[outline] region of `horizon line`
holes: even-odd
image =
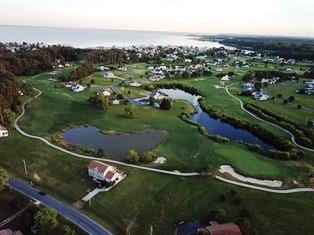
[[[0,27],[28,27],[39,28],[72,29],[94,30],[101,30],[122,31],[127,31],[148,32],[164,33],[181,34],[185,34],[189,36],[237,36],[262,37],[283,38],[305,39],[314,39],[314,36],[308,36],[286,35],[280,35],[264,34],[242,33],[228,33],[224,32],[220,33],[216,33],[196,32],[172,31],[166,30],[158,30],[150,29],[152,30],[142,29],[118,28],[113,28],[91,27],[87,27],[65,26],[50,26],[40,25],[8,24],[0,24]]]

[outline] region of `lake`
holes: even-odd
[[[49,44],[63,44],[81,48],[96,47],[100,46],[105,47],[110,47],[114,46],[119,47],[125,47],[135,45],[146,45],[144,46],[152,45],[169,46],[167,45],[188,46],[193,46],[213,48],[216,47],[223,47],[223,45],[217,42],[201,41],[187,34],[183,33],[160,32],[152,31],[117,30],[95,29],[73,28],[42,27],[22,26],[0,26],[0,42],[23,42],[34,43],[41,42]]]
[[[245,142],[251,144],[255,144],[260,145],[263,150],[273,149],[274,148],[250,132],[244,129],[236,128],[230,124],[226,123],[219,119],[215,119],[211,117],[201,109],[199,102],[198,103],[199,96],[195,96],[181,90],[173,89],[160,89],[160,91],[168,95],[169,98],[173,99],[177,99],[184,100],[192,104],[195,109],[196,113],[191,118],[191,120],[198,123],[204,127],[209,135],[219,135],[235,141],[236,140]]]
[[[79,126],[66,131],[61,135],[66,142],[72,145],[77,145],[84,148],[90,148],[96,150],[101,149],[113,159],[123,161],[127,155],[129,150],[133,149],[140,153],[153,149],[159,144],[166,138],[166,133],[163,131],[159,131],[155,130],[137,133],[129,134],[114,134],[110,135],[102,133],[98,128],[91,126]]]

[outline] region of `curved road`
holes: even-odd
[[[62,148],[58,146],[53,144],[44,138],[37,136],[28,134],[21,129],[18,124],[19,120],[24,116],[25,112],[25,105],[32,101],[34,99],[38,98],[42,93],[39,89],[32,88],[38,92],[38,94],[24,103],[22,105],[22,111],[20,115],[16,119],[14,124],[17,131],[24,136],[41,141],[53,148],[60,151],[75,157],[83,159],[94,160],[102,161],[116,164],[152,172],[160,173],[169,175],[185,177],[198,176],[201,174],[197,172],[184,173],[176,171],[169,171],[158,169],[125,163],[109,159],[101,159],[94,157],[84,155],[75,153]],[[253,189],[270,192],[276,193],[280,193],[287,192],[285,193],[305,192],[304,190],[308,190],[306,192],[313,192],[314,190],[311,188],[306,188],[300,189],[302,188],[291,189],[291,191],[286,192],[286,190],[274,190],[266,188],[256,186],[256,187],[249,184],[228,180],[224,178],[219,176],[215,176],[216,179],[227,183]],[[227,92],[229,92],[227,89],[226,87]]]
[[[66,205],[59,201],[48,195],[40,195],[39,193],[40,191],[32,187],[20,180],[10,177],[8,182],[10,187],[23,194],[35,200],[39,201],[43,204],[56,210],[60,214],[75,224],[88,233],[92,235],[110,235],[113,234],[97,223],[81,213],[77,210],[67,205]]]
[[[292,143],[296,146],[304,150],[305,150],[309,151],[314,152],[314,149],[313,149],[306,147],[303,146],[297,143],[294,134],[280,126],[276,124],[265,120],[252,113],[246,109],[245,108],[242,100],[239,98],[230,93],[229,88],[230,87],[239,83],[233,83],[235,84],[231,84],[225,87],[225,89],[228,95],[233,98],[239,101],[241,109],[245,112],[247,113],[254,118],[258,120],[276,127],[276,128],[280,129],[288,134],[291,138]]]

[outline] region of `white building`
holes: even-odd
[[[8,137],[9,133],[7,129],[4,127],[0,125],[0,138]]]
[[[114,74],[110,72],[105,72],[104,74],[104,78],[109,78],[107,79],[114,78]]]
[[[122,175],[122,173],[118,171],[116,167],[111,166],[102,162],[93,160],[88,167],[88,172],[89,176],[93,178],[94,181],[106,182],[110,183],[119,180]]]
[[[221,80],[222,81],[230,81],[230,79],[229,75],[226,75],[222,77]]]

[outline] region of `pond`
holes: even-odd
[[[79,146],[85,148],[90,148],[96,150],[103,149],[106,154],[113,159],[123,161],[127,155],[129,150],[133,149],[140,153],[153,149],[159,144],[166,138],[166,133],[163,131],[159,131],[155,130],[137,133],[129,134],[105,134],[101,132],[98,128],[91,126],[80,126],[71,129],[61,134],[64,140],[70,144]]]
[[[219,135],[235,141],[236,140],[245,142],[251,144],[255,144],[260,145],[263,150],[273,149],[273,147],[265,142],[261,139],[250,132],[244,129],[236,128],[230,124],[226,123],[219,119],[215,119],[211,117],[201,109],[199,102],[198,103],[199,96],[195,96],[181,90],[175,89],[160,89],[161,92],[167,95],[172,99],[177,99],[184,100],[192,104],[196,112],[191,118],[191,120],[200,124],[205,127],[208,134],[211,135]]]

